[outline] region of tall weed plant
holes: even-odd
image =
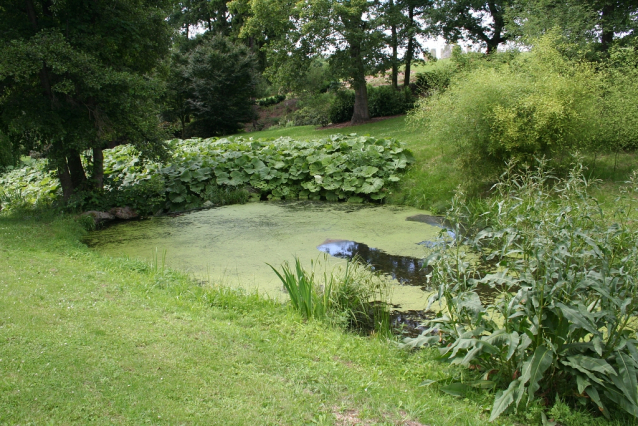
[[[481,384],[498,389],[491,412],[491,421],[506,411],[523,410],[537,400],[548,402],[559,399],[575,406],[587,407],[608,417],[615,413],[638,417],[638,341],[636,335],[638,308],[638,227],[637,218],[638,174],[634,175],[616,204],[618,208],[612,215],[605,214],[588,192],[592,183],[585,178],[582,166],[576,164],[566,178],[556,179],[543,162],[518,174],[512,162],[495,188],[496,195],[477,212],[469,208],[462,194],[456,196],[447,220],[457,224],[455,240],[436,248],[426,261],[433,269],[431,283],[437,290],[429,303],[441,303],[443,310],[420,337],[406,341],[407,346],[438,345],[443,358],[471,368],[482,375]],[[485,299],[486,291],[493,295]]]

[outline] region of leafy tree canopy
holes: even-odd
[[[158,129],[156,102],[162,84],[150,76],[159,59],[168,52],[171,31],[165,18],[167,2],[159,0],[99,0],[88,2],[77,0],[56,1],[40,0],[11,0],[0,9],[0,131],[9,137],[14,149],[34,149],[45,151],[58,171],[66,198],[86,184],[86,175],[78,154],[82,151],[93,148],[95,166],[93,175],[97,185],[101,185],[101,151],[105,146],[121,143],[134,143],[151,156],[161,151],[161,134]]]
[[[638,28],[638,4],[633,0],[570,0],[566,1],[548,0],[516,0],[508,13],[508,28],[518,36],[522,36],[527,39],[537,38],[555,28],[559,28],[565,37],[571,41],[582,45],[593,42],[597,42],[601,50],[607,51],[615,40],[621,40],[625,44],[636,37]]]
[[[488,53],[495,51],[500,44],[509,40],[510,36],[506,31],[504,18],[507,9],[511,7],[512,0],[435,0],[435,5],[429,17],[431,24],[436,27],[441,35],[450,42],[455,42],[461,39],[465,39],[485,45]]]
[[[232,133],[241,128],[242,123],[251,121],[254,115],[252,98],[255,94],[258,78],[256,58],[245,45],[231,42],[228,37],[217,35],[201,37],[199,45],[180,59],[173,71],[179,74],[169,81],[169,89],[180,97],[174,103],[192,115],[196,120],[190,127],[191,132],[204,137]]]
[[[365,0],[307,0],[296,3],[289,0],[252,0],[252,14],[246,23],[245,35],[257,34],[261,28],[267,28],[279,36],[269,43],[268,50],[270,59],[269,76],[286,87],[294,88],[297,81],[303,81],[302,76],[315,58],[329,55],[329,63],[336,77],[347,79],[356,92],[355,111],[352,119],[353,123],[367,120],[369,116],[365,76],[383,69],[385,65],[385,54],[383,50],[385,43],[379,3]]]

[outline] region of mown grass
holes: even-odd
[[[394,342],[379,338],[357,336],[315,321],[305,321],[287,305],[209,285],[199,285],[183,274],[132,260],[106,258],[89,250],[80,242],[81,226],[70,218],[0,217],[0,419],[0,424],[218,424],[222,425],[289,424],[335,424],[338,419],[350,416],[376,424],[403,424],[410,420],[435,425],[484,425],[490,397],[481,390],[462,400],[439,392],[435,386],[418,387],[426,379],[449,381],[462,373],[436,361],[431,351],[409,352],[398,349]]]

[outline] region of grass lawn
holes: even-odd
[[[449,381],[465,373],[434,360],[435,352],[423,351],[412,353],[399,349],[394,342],[372,337],[361,337],[314,322],[305,322],[288,307],[253,295],[242,295],[208,285],[197,285],[189,277],[132,260],[107,258],[92,252],[80,243],[81,226],[70,219],[0,218],[0,424],[215,424],[224,425],[299,424],[485,425],[492,395],[481,390],[463,399],[444,394],[434,386],[418,387],[426,379]],[[506,417],[502,424],[513,424]]]

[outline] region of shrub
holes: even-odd
[[[390,86],[381,86],[377,87],[368,87],[369,112],[371,117],[382,117],[403,114],[413,107],[414,101],[411,90],[408,88],[401,90],[396,90]]]
[[[289,116],[287,118],[294,123],[295,126],[314,125],[321,126],[325,126],[329,124],[329,113],[328,108],[315,108],[307,106],[304,106],[293,113]]]
[[[285,100],[286,96],[284,95],[273,95],[275,96],[271,96],[264,98],[256,100],[256,102],[259,106],[264,107],[275,105]]]
[[[355,98],[354,91],[346,90],[338,90],[335,97],[330,107],[329,114],[330,123],[341,123],[350,121],[354,112],[354,108]]]
[[[610,53],[610,58],[604,70],[604,89],[602,103],[602,115],[600,131],[601,148],[614,152],[638,149],[638,52],[635,47],[623,48],[615,47]]]
[[[16,153],[14,148],[9,138],[4,135],[0,132],[0,172],[11,166],[15,166],[17,162],[19,157]]]
[[[433,70],[418,73],[416,77],[416,89],[418,94],[427,95],[431,95],[436,92],[443,92],[449,85],[454,72],[452,68],[448,67],[444,68],[440,67]]]
[[[413,124],[425,126],[433,139],[440,144],[453,144],[458,150],[459,165],[473,182],[494,182],[510,158],[532,164],[534,156],[545,155],[559,161],[574,149],[586,149],[596,146],[600,120],[600,79],[590,64],[568,60],[562,57],[553,40],[546,38],[537,44],[531,52],[517,56],[511,65],[507,63],[477,68],[469,72],[456,75],[447,91],[420,100],[410,117]]]
[[[447,218],[456,224],[456,236],[450,245],[441,245],[427,258],[427,264],[433,267],[432,283],[438,291],[430,298],[430,303],[442,302],[443,310],[423,335],[406,342],[409,346],[440,345],[442,356],[483,374],[481,385],[499,387],[492,409],[491,420],[508,409],[517,410],[526,407],[537,398],[556,399],[591,406],[609,418],[612,407],[638,418],[638,353],[635,324],[638,307],[638,228],[628,218],[636,213],[636,196],[638,192],[638,173],[626,189],[629,193],[617,202],[618,209],[613,217],[607,217],[587,191],[591,183],[584,178],[582,166],[576,165],[566,179],[555,180],[542,161],[535,171],[528,170],[518,176],[512,163],[496,187],[496,196],[477,212],[468,207],[461,193],[457,196]],[[486,288],[493,297],[480,299]]]
[[[413,107],[415,101],[410,89],[396,90],[389,86],[382,86],[378,87],[368,86],[368,105],[371,118],[403,114]],[[335,98],[330,107],[329,116],[331,123],[340,123],[350,121],[354,111],[354,91],[346,90],[337,91]]]
[[[286,117],[287,120],[293,122],[295,126],[310,125],[327,126],[330,122],[330,109],[335,97],[335,93],[320,93],[322,94],[307,95],[301,98],[298,103],[299,109]]]

